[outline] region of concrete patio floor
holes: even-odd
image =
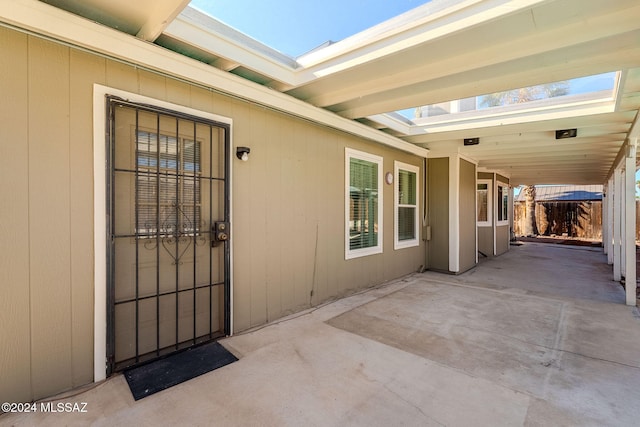
[[[0,425],[84,425],[349,426],[525,426],[592,425],[631,426],[640,424],[640,316],[636,307],[625,306],[623,287],[611,280],[611,270],[600,248],[524,243],[503,256],[486,260],[466,274],[451,276],[430,272],[416,274],[290,317],[220,342],[241,359],[237,362],[136,402],[120,374],[86,391],[77,392],[59,402],[86,402],[87,413],[7,414],[0,416]]]

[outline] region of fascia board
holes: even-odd
[[[104,26],[95,23],[36,0],[15,0],[11,2],[0,2],[0,21],[16,28],[25,30],[115,59],[209,88],[295,116],[358,136],[391,147],[423,157],[427,156],[428,150],[362,124],[339,116],[334,113],[318,108],[285,94],[278,92],[184,56]]]

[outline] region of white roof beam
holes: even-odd
[[[297,64],[295,60],[193,8],[188,7],[172,21],[164,32],[168,36],[184,43],[189,44],[224,60],[231,64],[236,63],[270,78],[282,83],[285,89],[296,82],[296,76],[295,71]]]
[[[540,122],[533,121],[525,123],[517,123],[507,124],[491,127],[468,129],[459,129],[448,132],[436,132],[406,137],[405,140],[415,143],[429,143],[442,140],[459,139],[470,137],[491,137],[495,135],[516,135],[531,132],[554,131],[559,129],[578,128],[578,132],[584,131],[588,135],[601,132],[626,133],[636,114],[635,110],[627,112],[578,116],[569,118],[562,118]],[[473,135],[468,134],[473,130]]]
[[[329,108],[348,118],[358,118],[413,107],[419,105],[425,105],[505,90],[613,71],[618,69],[640,67],[640,30],[627,33],[594,43],[551,51],[485,68],[460,73],[376,93],[333,106]]]
[[[147,20],[140,29],[137,34],[137,37],[147,41],[154,42],[164,30],[185,7],[189,4],[190,0],[162,0],[164,1],[155,2],[149,13]]]
[[[417,84],[426,80],[433,80],[455,74],[477,70],[524,58],[542,54],[551,50],[569,49],[573,47],[622,34],[638,28],[636,16],[640,15],[640,4],[634,8],[609,8],[602,10],[602,4],[583,2],[579,4],[569,1],[555,1],[512,15],[501,17],[499,21],[473,21],[469,27],[458,28],[440,39],[429,40],[422,45],[411,45],[402,52],[395,51],[387,58],[382,58],[372,65],[376,71],[375,79],[363,79],[362,75],[367,72],[366,64],[361,65],[358,74],[354,73],[348,81],[343,77],[344,85],[336,85],[333,78],[311,84],[316,95],[304,98],[315,105],[323,107],[345,103],[357,96],[366,96],[404,86]],[[581,12],[570,15],[559,13],[578,6]],[[427,27],[422,30],[425,34],[441,29]],[[565,18],[559,21],[552,12]],[[306,92],[302,87],[300,94]],[[546,27],[541,32],[540,27]]]
[[[218,58],[209,65],[211,65],[217,68],[228,72],[233,70],[237,68],[241,65],[237,62],[232,61],[222,58]]]

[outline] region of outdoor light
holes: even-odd
[[[478,145],[479,143],[479,138],[477,137],[475,138],[464,138],[463,142],[465,146],[474,145]]]
[[[249,157],[250,149],[249,147],[237,147],[236,152],[236,154],[237,158],[243,161],[247,161]]]
[[[556,130],[555,138],[558,139],[572,138],[577,136],[577,129],[572,129]]]

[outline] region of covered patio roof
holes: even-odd
[[[298,58],[288,57],[191,7],[186,0],[166,0],[160,7],[156,1],[88,0],[81,3],[71,0],[18,0],[2,7],[3,21],[25,28],[29,23],[19,21],[20,9],[48,14],[46,3],[148,42],[152,42],[225,72],[233,74],[348,119],[355,120],[433,153],[460,153],[477,161],[480,169],[497,171],[510,177],[513,185],[551,183],[602,184],[611,176],[626,140],[638,137],[640,127],[636,125],[640,103],[640,6],[636,0],[601,1],[597,0],[435,0],[346,39],[315,50]],[[529,111],[444,123],[403,121],[388,112],[612,71],[620,73],[613,96],[596,104],[565,106],[533,114]],[[576,138],[561,141],[555,140],[555,130],[578,129]],[[464,146],[463,138],[480,137],[480,145]],[[91,40],[74,40],[73,43],[95,50]],[[274,105],[268,98],[257,96],[256,101]]]

